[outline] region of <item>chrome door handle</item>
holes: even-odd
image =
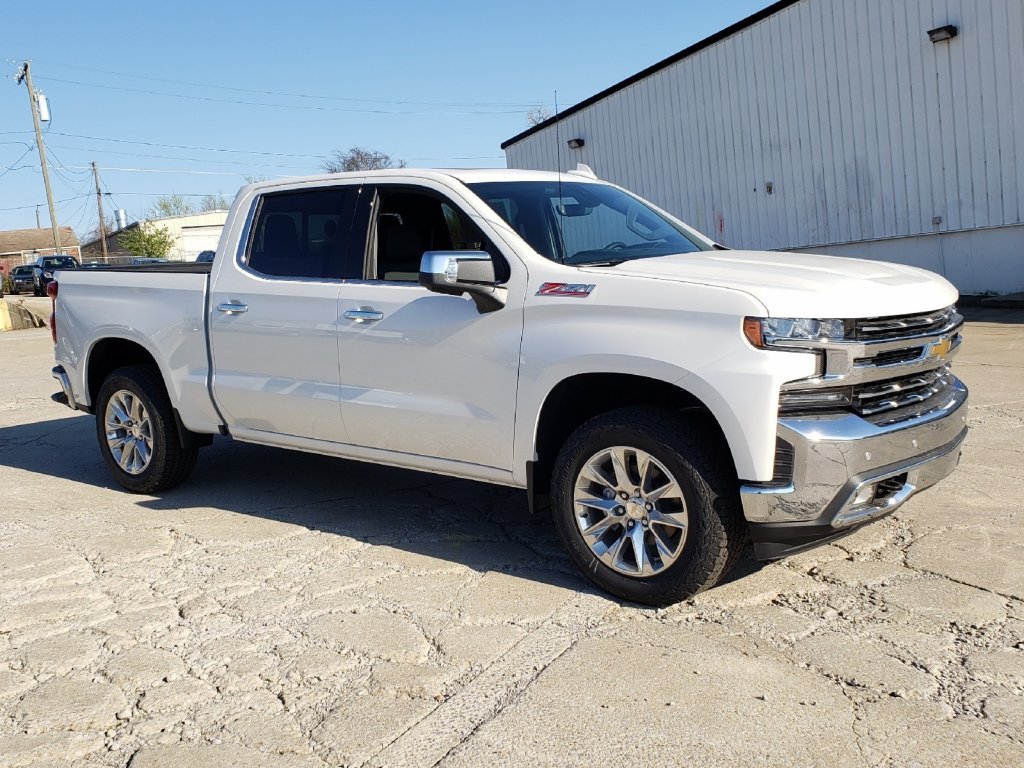
[[[375,322],[383,319],[385,313],[370,309],[359,309],[357,310],[348,310],[344,312],[344,317],[359,322]]]
[[[248,308],[247,304],[239,303],[230,302],[226,303],[222,303],[217,306],[217,310],[229,314],[240,314],[246,312]]]

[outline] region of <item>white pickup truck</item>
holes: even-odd
[[[527,489],[531,509],[549,509],[569,556],[588,577],[612,594],[641,603],[669,604],[717,583],[751,537],[758,557],[773,559],[834,538],[887,513],[955,469],[966,434],[967,390],[949,369],[962,337],[954,287],[933,273],[906,266],[823,256],[726,250],[655,206],[580,169],[564,174],[510,170],[400,170],[332,175],[261,183],[242,188],[231,209],[213,263],[62,271],[53,290],[58,401],[95,415],[100,451],[117,481],[133,492],[157,493],[184,481],[212,436],[422,470]]]

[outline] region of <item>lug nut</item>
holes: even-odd
[[[628,528],[632,529],[634,527],[635,523],[635,521],[631,520],[628,523]]]
[[[649,522],[646,518],[642,520],[642,524],[644,528],[647,528],[649,526]]]
[[[614,514],[618,516],[625,514],[625,508],[621,506],[618,506],[614,508]]]
[[[624,500],[628,498],[628,494],[624,491],[623,491],[619,493],[620,497],[621,498]]]
[[[645,503],[645,508],[648,512],[653,510],[653,504],[649,503]]]

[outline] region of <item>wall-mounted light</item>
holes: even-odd
[[[571,149],[579,149],[583,148],[585,144],[585,140],[582,138],[572,138],[567,141],[568,147]]]
[[[958,28],[954,25],[947,25],[927,31],[929,38],[932,43],[936,43],[953,39],[958,36]]]

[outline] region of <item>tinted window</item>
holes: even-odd
[[[605,184],[573,182],[524,182],[481,183],[468,185],[536,251],[547,258],[571,264],[605,261],[620,261],[672,254],[696,252],[708,247],[692,239],[682,229],[641,200],[615,187]]]
[[[378,188],[375,227],[375,244],[367,270],[366,278],[402,282],[417,282],[423,252],[452,250],[489,251],[495,258],[496,271],[500,281],[507,279],[508,269],[503,259],[490,247],[480,229],[459,208],[440,197],[401,189],[382,188]]]
[[[251,269],[267,276],[324,279],[339,279],[343,277],[348,256],[348,239],[352,215],[358,195],[358,187],[340,186],[310,191],[269,194],[262,199],[250,239],[246,262]]]
[[[43,258],[42,267],[45,269],[70,269],[78,267],[78,263],[72,258],[66,257]]]

